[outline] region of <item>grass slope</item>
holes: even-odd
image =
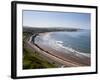
[[[29,33],[24,33],[23,36],[24,36],[23,39],[23,69],[35,69],[48,68],[52,68],[57,67],[52,63],[51,63],[44,59],[39,55],[40,54],[30,49],[29,47],[25,46],[26,37],[27,39],[29,35],[27,34]]]

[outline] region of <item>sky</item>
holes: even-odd
[[[79,13],[65,12],[54,12],[40,11],[32,11],[24,10],[23,13],[23,26],[34,27],[42,27],[40,28],[44,27],[42,28],[47,27],[64,27],[68,28],[66,27],[70,28],[68,27],[74,28],[89,29],[90,29],[91,24],[90,19],[91,21],[91,14],[89,13]]]

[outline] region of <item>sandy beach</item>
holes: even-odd
[[[56,50],[55,48],[51,47],[50,47],[47,45],[40,43],[38,44],[34,43],[31,41],[33,36],[31,36],[28,42],[28,43],[31,47],[32,48],[38,52],[42,55],[50,60],[50,59],[56,63],[56,62],[61,64],[62,66],[67,67],[71,67],[86,66],[90,66],[90,57],[85,56],[80,54],[78,55],[79,54],[74,54],[76,53],[69,50],[66,50],[66,52],[63,48],[60,50]]]

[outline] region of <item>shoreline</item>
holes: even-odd
[[[49,53],[41,50],[40,48],[33,44],[29,43],[30,46],[42,55],[46,57],[51,59],[53,62],[57,62],[57,64],[59,64],[63,66],[69,66],[70,67],[74,66],[77,67],[77,65],[75,64],[73,64],[67,61],[57,57],[57,56],[52,55]],[[67,64],[68,65],[66,65],[66,64]]]
[[[29,44],[30,45],[37,51],[43,55],[45,56],[45,55],[53,60],[57,62],[59,62],[64,65],[67,66],[75,67],[76,66],[90,66],[90,58],[85,57],[81,59],[82,58],[76,59],[79,58],[75,56],[78,56],[74,54],[76,53],[69,51],[66,52],[69,54],[65,54],[64,52],[55,51],[54,49],[47,48],[49,47],[43,45],[40,46],[35,43],[36,42],[32,40],[35,40],[36,36],[40,35],[39,34],[35,34],[31,36],[28,42]],[[41,48],[41,46],[45,47],[43,48]]]
[[[74,49],[73,48],[64,46],[61,44],[59,44],[64,42],[61,41],[55,41],[54,44],[58,46],[57,47],[59,47],[69,51],[72,52],[73,55],[73,53],[77,55],[82,56],[90,57],[91,54],[89,53],[81,52]],[[33,41],[36,45],[35,40],[35,39],[38,35],[40,38],[41,34],[43,35],[45,35],[46,34],[48,36],[47,34],[51,34],[49,33],[41,33],[39,34],[36,34],[35,38],[34,36],[34,41]],[[54,47],[57,48],[54,46],[50,45],[52,46],[49,47]],[[47,44],[48,44],[48,43],[47,42]],[[37,45],[38,45],[38,44],[37,43]]]

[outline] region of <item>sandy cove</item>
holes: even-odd
[[[28,43],[31,47],[32,48],[41,54],[45,57],[46,57],[54,61],[55,62],[60,63],[65,66],[73,67],[84,66],[90,66],[90,58],[85,56],[81,56],[73,54],[73,52],[69,51],[64,52],[63,50],[59,51],[56,50],[52,48],[45,45],[41,44],[38,45],[34,43],[34,45],[31,41],[31,40],[33,36],[31,36],[29,41],[28,42]]]

